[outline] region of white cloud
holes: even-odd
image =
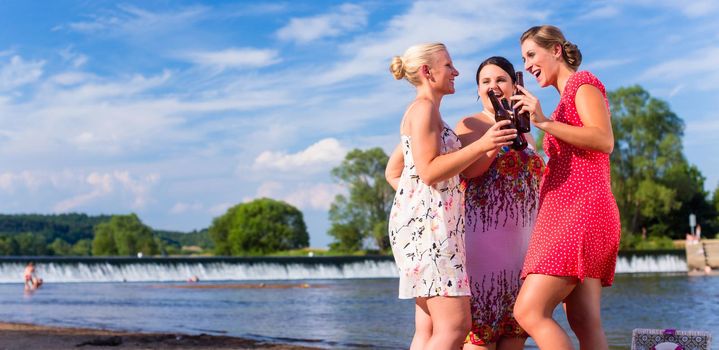
[[[13,186],[14,180],[13,174],[5,172],[6,173],[0,173],[0,189],[2,189],[8,192],[13,190]]]
[[[170,31],[198,20],[202,18],[206,15],[208,8],[199,6],[182,9],[177,11],[159,12],[153,12],[142,9],[138,7],[125,5],[119,5],[117,11],[104,15],[90,15],[91,20],[70,23],[65,26],[56,27],[55,30],[66,28],[75,31],[87,33],[109,32],[119,34],[127,34],[140,36],[160,32]]]
[[[270,110],[293,104],[300,94],[284,86],[278,87],[277,78],[258,79],[251,85],[243,83],[251,78],[235,74],[224,74],[217,78],[211,78],[199,71],[165,71],[155,75],[134,74],[117,77],[104,77],[72,69],[56,73],[31,85],[23,99],[0,95],[0,143],[0,155],[24,154],[25,158],[48,157],[56,159],[58,155],[87,159],[92,156],[128,155],[140,152],[147,155],[162,149],[182,147],[208,139],[208,135],[227,134],[235,131],[242,135],[252,130],[244,119],[253,120],[261,118],[252,114],[244,115],[247,111],[263,111],[263,123],[272,122],[264,117]],[[222,143],[230,146],[226,138],[210,137],[216,141],[205,143],[210,148]],[[276,119],[276,124],[287,124]],[[184,86],[189,80],[191,88]]]
[[[51,76],[48,80],[50,83],[62,86],[69,86],[79,84],[88,81],[94,77],[90,74],[78,72],[64,72]]]
[[[639,2],[645,3],[653,7],[658,6],[662,6],[679,11],[688,17],[694,18],[714,15],[719,9],[719,4],[713,0],[698,0],[687,2],[679,2],[672,0],[648,0]]]
[[[219,203],[212,206],[208,209],[208,213],[214,216],[220,215],[225,213],[228,209],[234,205],[233,203],[225,202],[221,202],[223,203]]]
[[[683,3],[681,7],[683,11],[687,16],[694,17],[700,17],[710,15],[717,12],[717,9],[719,9],[719,6],[716,1],[712,0],[699,0],[693,1],[687,3]]]
[[[624,59],[612,59],[598,60],[587,62],[585,66],[582,67],[582,69],[590,70],[590,71],[594,70],[598,70],[605,69],[613,67],[620,66],[633,62],[635,60],[628,58]]]
[[[301,183],[297,185],[284,186],[283,184],[273,181],[266,181],[261,184],[254,196],[244,198],[244,202],[248,202],[258,198],[270,198],[283,201],[296,207],[301,210],[315,210],[324,211],[328,210],[336,195],[346,193],[346,189],[341,185],[330,183]]]
[[[26,62],[19,55],[14,55],[7,64],[2,65],[0,68],[0,91],[10,90],[36,81],[40,78],[43,72],[43,67],[46,61],[34,61]]]
[[[78,68],[84,65],[88,61],[88,57],[86,55],[75,52],[72,47],[68,47],[59,51],[60,56],[66,61],[70,63],[73,67]]]
[[[0,174],[0,189],[4,190],[5,192],[12,193],[19,191],[23,188],[26,190],[33,192],[37,191],[42,184],[46,181],[44,176],[35,172],[24,170],[26,171],[12,172],[7,171]]]
[[[266,181],[261,184],[258,188],[256,192],[256,198],[271,197],[281,192],[282,188],[282,184],[280,182],[270,181]]]
[[[683,84],[679,84],[672,89],[669,93],[668,95],[670,98],[675,96],[676,95],[683,89],[685,85],[682,83]]]
[[[219,51],[215,51],[193,52],[182,55],[192,62],[199,65],[216,67],[222,70],[228,68],[259,68],[275,64],[281,61],[276,50],[248,48],[232,48]]]
[[[125,189],[129,190],[133,194],[134,198],[132,205],[133,208],[138,209],[144,208],[150,199],[149,194],[150,189],[159,179],[159,174],[150,174],[138,179],[133,179],[127,171],[122,171],[120,172],[115,172],[114,175],[115,179],[123,185]]]
[[[319,85],[330,85],[363,75],[389,75],[388,69],[391,56],[403,54],[404,50],[413,45],[426,42],[444,42],[452,56],[474,53],[514,35],[519,35],[520,31],[529,24],[547,18],[549,11],[529,11],[524,3],[518,2],[509,4],[505,1],[487,1],[481,2],[456,0],[454,1],[418,1],[412,4],[408,12],[394,17],[388,23],[384,31],[370,34],[360,37],[341,47],[341,51],[346,54],[349,58],[336,64],[330,69],[326,69],[312,82]],[[507,18],[515,19],[508,22]]]
[[[341,185],[326,183],[322,183],[318,184],[305,184],[298,187],[298,189],[284,196],[283,200],[301,209],[320,210],[324,211],[329,210],[331,204],[337,194],[346,193],[346,190]]]
[[[112,192],[113,188],[113,182],[111,174],[101,174],[93,172],[87,176],[86,183],[93,188],[90,192],[77,195],[57,203],[54,207],[55,212],[66,212],[90,202],[96,199],[104,196]]]
[[[691,86],[701,90],[715,90],[719,84],[719,71],[715,68],[719,66],[719,47],[712,46],[698,49],[692,52],[682,53],[680,57],[662,62],[649,68],[640,75],[637,79],[655,82],[678,81],[678,80],[685,81],[689,79],[695,82]]]
[[[281,40],[295,41],[299,43],[306,43],[327,37],[337,37],[347,32],[362,28],[367,25],[367,18],[368,14],[366,10],[360,6],[352,4],[344,4],[334,9],[336,11],[316,16],[303,18],[294,18],[284,27],[277,31],[277,35]]]
[[[332,166],[340,162],[344,157],[347,151],[340,143],[339,141],[333,138],[328,138],[319,141],[306,149],[293,154],[288,154],[284,152],[276,152],[266,151],[261,153],[255,160],[253,168],[258,169],[265,169],[296,172],[308,172],[325,171],[328,166]]]
[[[150,188],[160,177],[156,174],[150,174],[134,180],[128,171],[116,171],[111,173],[92,172],[85,177],[84,182],[85,187],[91,187],[90,191],[72,196],[55,204],[54,209],[55,212],[66,212],[81,207],[101,198],[104,198],[116,193],[115,189],[119,187],[122,191],[116,194],[122,194],[127,193],[131,195],[132,199],[131,208],[136,209],[142,209],[150,200],[149,196]]]
[[[190,212],[198,212],[204,209],[204,205],[198,202],[189,203],[181,202],[177,202],[170,210],[170,214],[182,214]]]
[[[602,6],[589,11],[585,14],[579,17],[578,20],[591,20],[598,19],[611,18],[617,16],[620,12],[619,8],[614,5],[608,5],[604,4]]]

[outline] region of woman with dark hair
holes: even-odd
[[[520,38],[522,56],[525,70],[534,76],[541,87],[553,86],[560,95],[559,103],[550,119],[544,115],[539,100],[525,88],[519,88],[525,95],[513,97],[514,105],[529,113],[534,125],[545,132],[544,149],[549,158],[540,191],[540,206],[524,264],[522,275],[525,279],[515,304],[515,317],[541,349],[573,349],[572,344],[567,334],[552,318],[552,312],[560,302],[564,302],[569,323],[583,349],[607,349],[608,345],[602,328],[600,306],[602,287],[610,286],[613,282],[621,228],[617,206],[611,190],[609,157],[614,145],[609,108],[604,85],[590,72],[577,70],[583,58],[576,45],[568,41],[557,27],[546,25],[529,28]]]
[[[464,350],[495,349],[504,350],[523,349],[527,334],[517,323],[513,316],[513,308],[521,282],[520,273],[538,206],[538,192],[542,169],[544,164],[542,158],[537,154],[533,138],[527,132],[528,148],[518,151],[507,146],[489,151],[462,173],[466,183],[465,200],[465,237],[467,264],[471,294],[470,304],[472,317],[472,326],[464,346]],[[462,119],[455,128],[463,144],[469,144],[479,139],[495,124],[495,111],[487,93],[492,90],[498,99],[509,99],[515,91],[515,71],[511,63],[505,58],[496,56],[483,60],[476,73],[477,91],[483,106],[483,111]]]

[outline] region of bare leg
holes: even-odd
[[[601,296],[601,280],[592,278],[585,278],[584,282],[576,286],[575,288],[565,300],[567,318],[571,327],[578,339],[582,350],[607,350],[608,346],[602,325],[600,312]]]
[[[427,298],[415,298],[415,333],[409,350],[420,350],[427,349],[426,345],[432,335],[432,322],[427,305]]]
[[[471,318],[469,300],[469,296],[465,297],[432,297],[427,300],[427,304],[432,320],[432,336],[427,344],[426,349],[437,350],[457,350],[461,347],[471,327]]]
[[[527,331],[541,349],[550,350],[557,350],[574,349],[571,340],[567,334],[552,317],[553,312],[557,305],[570,294],[577,284],[576,278],[534,274],[530,274],[525,280],[520,290],[514,309],[514,315],[521,327]]]

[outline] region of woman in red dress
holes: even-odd
[[[621,228],[615,199],[611,191],[609,157],[614,145],[608,102],[603,84],[590,72],[577,70],[581,62],[581,54],[576,46],[565,39],[561,31],[553,26],[544,25],[531,28],[522,35],[520,40],[525,69],[534,76],[541,87],[554,86],[562,97],[550,119],[545,116],[536,97],[520,86],[525,95],[513,97],[515,105],[530,113],[533,123],[545,132],[544,149],[549,158],[540,190],[540,208],[525,260],[522,275],[525,279],[514,308],[515,317],[541,349],[573,349],[572,344],[567,334],[552,318],[553,311],[560,302],[564,302],[569,323],[583,349],[607,349],[607,342],[602,327],[600,313],[601,288],[612,284],[613,280]]]

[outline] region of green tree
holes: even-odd
[[[87,256],[92,255],[92,240],[88,239],[81,239],[74,244],[71,249],[70,255],[77,256]]]
[[[214,219],[209,231],[210,238],[213,240],[215,248],[214,249],[216,255],[225,256],[232,255],[231,247],[229,239],[229,235],[231,228],[233,215],[230,214],[231,209],[236,208],[236,207],[231,208],[223,215]]]
[[[14,238],[3,234],[0,238],[0,255],[18,255],[19,249],[17,242]]]
[[[384,173],[388,157],[381,148],[374,148],[363,151],[356,149],[348,153],[342,163],[331,172],[334,179],[348,188],[348,195],[337,195],[330,208],[329,215],[331,223],[329,234],[336,239],[331,245],[332,250],[345,251],[355,251],[363,248],[363,242],[367,239],[372,239],[374,244],[379,250],[384,251],[389,249],[389,239],[387,231],[389,214],[395,192],[385,180]]]
[[[49,248],[53,253],[53,255],[62,256],[71,255],[72,246],[61,238],[57,238],[50,244]]]
[[[143,224],[135,213],[128,215],[115,215],[107,222],[101,223],[95,226],[95,237],[93,241],[92,248],[93,255],[99,256],[116,255],[134,255],[139,252],[141,252],[146,255],[154,255],[158,253],[158,248],[153,236],[152,229]]]
[[[29,255],[38,256],[47,255],[47,251],[48,253],[46,238],[41,234],[36,234],[28,232],[14,236],[14,240],[17,242],[18,251],[18,255]]]
[[[711,233],[715,233],[715,238],[719,239],[719,184],[713,193],[711,203],[711,207],[713,214],[709,220],[711,223]],[[709,237],[709,231],[707,235]]]
[[[309,237],[303,217],[302,212],[293,206],[284,202],[262,197],[251,202],[239,204],[227,210],[225,214],[214,219],[209,231],[210,236],[214,242],[216,255],[260,255],[285,250],[303,248],[309,246]]]
[[[93,235],[93,229],[96,224],[109,220],[110,216],[89,216],[85,214],[70,213],[68,214],[53,214],[49,215],[31,214],[0,214],[0,232],[11,235],[25,233],[42,234],[46,239],[47,243],[53,242],[56,238],[60,238],[69,243],[72,244],[81,239],[92,239]]]
[[[620,211],[625,233],[640,233],[643,227],[652,235],[672,235],[676,237],[683,236],[685,229],[680,224],[679,218],[702,202],[706,205],[706,195],[703,191],[703,178],[696,167],[688,164],[682,152],[683,121],[672,111],[666,102],[652,97],[640,85],[618,89],[607,94],[611,104],[612,120],[615,142],[614,151],[611,156],[612,186]]]

